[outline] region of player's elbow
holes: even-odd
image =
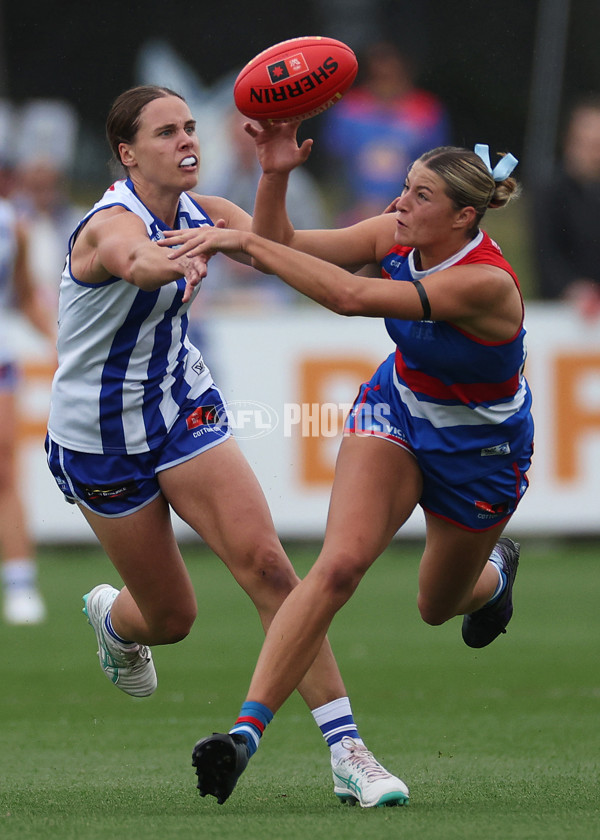
[[[122,278],[128,283],[144,291],[152,291],[152,279],[143,271],[141,269],[138,261],[131,257],[122,273]]]
[[[339,287],[332,291],[328,307],[337,314],[348,317],[366,314],[364,310],[361,293],[354,283],[349,284],[341,284]]]
[[[152,292],[169,282],[181,276],[181,268],[175,263],[165,262],[163,253],[158,260],[157,255],[161,250],[153,243],[149,243],[155,246],[151,250],[145,242],[141,246],[134,242],[128,254],[120,276],[127,282],[146,292]]]

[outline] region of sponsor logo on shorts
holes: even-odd
[[[81,488],[85,499],[90,502],[100,503],[112,501],[118,499],[123,499],[128,497],[137,489],[137,485],[135,481],[129,481],[118,485],[108,486],[99,486],[89,487],[85,486]]]
[[[483,514],[478,514],[478,518],[493,518],[499,516],[509,514],[509,502],[490,503],[476,499],[474,502],[475,507],[486,513]]]
[[[511,451],[509,442],[506,442],[493,446],[483,448],[480,453],[483,457],[487,456],[504,455],[510,454]]]
[[[221,418],[219,408],[215,405],[198,406],[186,419],[186,425],[188,430],[194,430],[201,426],[216,425],[220,422]]]
[[[216,428],[213,424],[209,426],[201,426],[197,428],[192,432],[192,436],[197,439],[205,435],[205,434],[223,431],[220,427]]]

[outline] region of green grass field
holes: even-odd
[[[412,789],[410,807],[368,810],[340,805],[333,795],[328,753],[316,726],[296,695],[281,709],[231,799],[223,806],[197,795],[190,757],[197,738],[228,727],[237,715],[262,638],[253,607],[218,561],[194,547],[184,548],[199,596],[200,616],[189,638],[178,645],[154,649],[160,685],[152,699],[135,700],[114,689],[102,674],[95,656],[95,637],[81,613],[81,595],[99,581],[119,582],[100,550],[51,548],[40,552],[41,580],[49,605],[49,619],[43,627],[11,628],[0,625],[1,669],[0,836],[3,840],[94,838],[224,838],[228,840],[402,838],[425,840],[600,838],[600,702],[598,588],[599,544],[525,544],[516,590],[516,612],[508,634],[483,651],[472,651],[461,642],[459,619],[441,628],[429,628],[419,620],[415,604],[418,545],[402,544],[389,550],[370,571],[353,599],[336,618],[331,635],[363,737],[385,766],[402,776]],[[290,546],[290,553],[301,575],[315,555],[310,547]]]

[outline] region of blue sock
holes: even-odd
[[[243,734],[247,739],[250,758],[255,753],[257,749],[264,730],[273,718],[273,713],[264,705],[260,703],[251,701],[245,701],[242,706],[239,717],[234,725],[229,731],[230,734],[237,733]]]
[[[337,759],[345,751],[341,744],[342,739],[347,735],[362,744],[363,743],[353,718],[350,702],[348,697],[339,698],[313,710],[312,714],[322,733],[324,738],[332,753],[333,757]]]
[[[112,625],[110,609],[106,616],[104,623],[105,628],[109,636],[110,636],[118,642],[122,644],[134,644],[134,642],[124,639],[117,634]]]

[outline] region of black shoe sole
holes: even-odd
[[[249,758],[246,738],[242,735],[233,735],[216,733],[199,741],[194,747],[192,757],[192,764],[196,769],[198,780],[197,787],[201,796],[211,795],[217,798],[218,804],[223,804],[230,796],[240,776],[248,764]]]

